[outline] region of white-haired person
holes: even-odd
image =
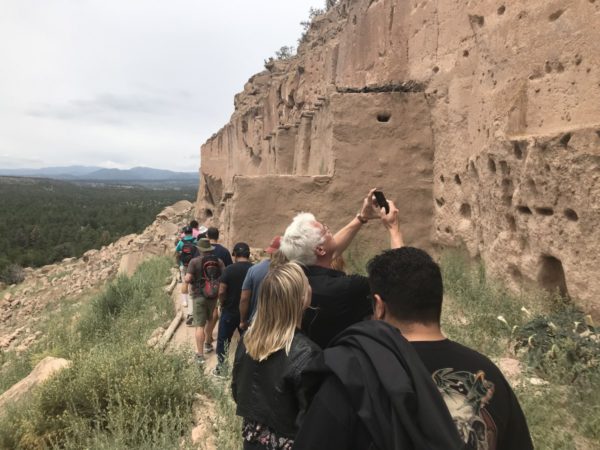
[[[326,224],[318,221],[312,213],[301,213],[296,216],[286,230],[281,241],[280,250],[289,260],[302,264],[312,289],[311,308],[306,311],[302,323],[302,329],[310,339],[317,343],[321,348],[325,348],[334,337],[349,326],[372,315],[372,306],[368,279],[360,275],[348,275],[332,268],[332,261],[343,254],[363,225],[373,219],[380,219],[390,236],[390,248],[398,248],[404,245],[398,222],[398,211],[393,202],[388,200],[389,211],[379,207],[375,199],[375,189],[371,189],[364,199],[360,211],[350,222],[334,235]]]
[[[299,331],[303,313],[310,301],[310,287],[302,268],[294,263],[286,263],[271,269],[260,285],[256,312],[251,325],[238,344],[232,374],[232,393],[237,406],[236,413],[243,418],[242,436],[244,450],[269,450],[274,449],[291,450],[302,414],[306,407],[301,390],[300,372],[320,353],[319,347]]]

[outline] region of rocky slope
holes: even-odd
[[[376,185],[399,204],[407,244],[433,249],[448,246],[465,246],[473,257],[483,258],[489,271],[516,289],[527,281],[573,296],[585,308],[600,312],[600,282],[595,274],[600,260],[600,46],[600,2],[595,0],[518,0],[507,2],[486,0],[416,1],[386,0],[340,0],[334,8],[314,20],[295,58],[268,63],[266,70],[252,77],[235,99],[235,111],[230,121],[201,147],[201,184],[197,204],[198,218],[211,221],[224,229],[227,244],[242,239],[261,247],[276,233],[281,233],[295,212],[308,209],[334,228],[343,224],[357,211],[362,195]],[[379,226],[370,223],[351,250],[354,257],[365,257],[387,244]]]
[[[173,255],[175,242],[180,228],[189,221],[193,214],[193,205],[187,201],[181,201],[166,208],[157,216],[156,220],[139,235],[128,235],[99,250],[90,250],[80,258],[68,258],[59,263],[42,267],[38,269],[26,269],[26,278],[23,283],[8,288],[0,293],[0,350],[12,350],[23,351],[33,342],[41,336],[41,331],[32,331],[46,309],[52,308],[64,298],[89,298],[89,293],[96,289],[101,288],[118,273],[131,275],[143,260],[154,255]]]

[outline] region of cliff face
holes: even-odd
[[[516,0],[504,3],[485,0],[459,1],[341,0],[335,8],[315,19],[296,58],[271,63],[267,70],[252,77],[235,99],[235,111],[228,124],[201,146],[202,177],[197,206],[200,219],[211,221],[222,228],[227,244],[242,238],[254,246],[265,246],[273,235],[282,233],[296,211],[309,210],[332,227],[343,225],[358,209],[362,197],[371,186],[378,186],[399,205],[407,244],[427,248],[465,245],[471,255],[483,258],[490,272],[517,288],[524,281],[534,281],[547,288],[561,290],[579,299],[583,307],[600,312],[600,282],[595,274],[600,263],[600,9],[600,0]],[[369,224],[350,251],[356,256],[371,255],[388,244],[380,226]]]

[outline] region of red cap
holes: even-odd
[[[270,244],[268,248],[265,249],[265,252],[270,254],[275,252],[276,251],[280,248],[281,238],[281,236],[278,236],[274,237]]]

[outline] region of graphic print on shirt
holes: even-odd
[[[497,427],[491,416],[485,407],[491,400],[494,393],[494,384],[486,379],[484,371],[479,371],[475,374],[467,371],[455,371],[451,368],[443,368],[433,373],[432,377],[441,394],[456,425],[462,440],[465,444],[465,449],[472,450],[496,450],[497,434]]]

